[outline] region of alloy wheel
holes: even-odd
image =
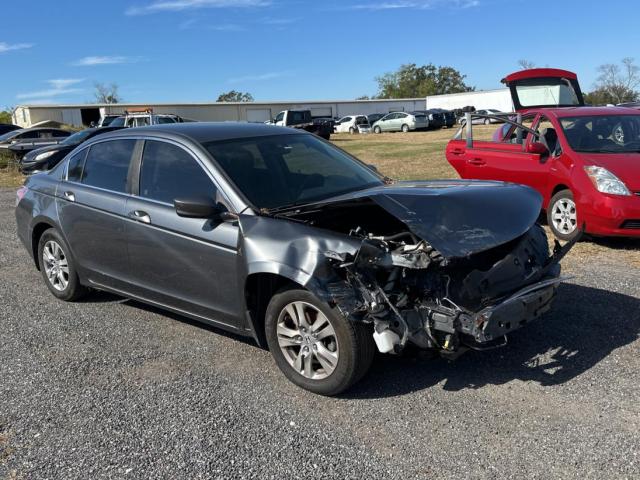
[[[277,323],[277,338],[280,349],[286,360],[295,371],[306,378],[316,380],[321,380],[331,375],[337,366],[339,357],[339,348],[335,330],[327,316],[311,304],[300,301],[295,301],[286,305],[279,315]]]
[[[53,288],[58,291],[64,291],[67,287],[69,283],[69,267],[67,258],[61,246],[55,240],[50,240],[45,243],[42,253],[43,265],[48,280]]]
[[[577,214],[575,202],[569,198],[560,198],[553,204],[551,217],[555,230],[564,235],[570,235],[577,229]]]

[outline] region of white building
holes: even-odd
[[[485,109],[495,109],[504,112],[512,112],[514,109],[509,89],[507,88],[501,88],[501,89],[478,91],[450,94],[430,96],[426,96],[426,106],[428,109],[435,108],[440,108],[449,110],[460,109],[469,106],[473,106],[476,110]]]
[[[404,99],[346,100],[324,101],[294,101],[227,103],[190,103],[160,104],[79,104],[57,105],[20,105],[13,111],[14,123],[25,128],[42,121],[48,120],[76,126],[87,126],[93,122],[97,122],[103,114],[112,113],[123,114],[128,109],[137,109],[152,108],[154,113],[163,114],[175,114],[188,119],[203,121],[232,121],[265,122],[275,117],[279,111],[290,109],[310,109],[313,117],[341,117],[346,115],[359,114],[387,113],[395,111],[404,111],[423,110],[425,106],[425,98]]]

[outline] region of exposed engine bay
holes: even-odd
[[[558,285],[562,281],[559,262],[572,246],[573,242],[562,247],[557,243],[551,255],[545,231],[533,220],[523,233],[504,243],[461,255],[445,255],[423,235],[418,235],[405,219],[393,214],[378,201],[369,197],[277,213],[278,217],[346,235],[360,244],[356,250],[325,249],[322,253],[331,268],[322,270],[322,297],[352,321],[373,323],[376,345],[382,353],[399,353],[409,343],[423,349],[435,349],[445,356],[454,357],[467,349],[486,349],[506,344],[506,334],[519,328],[549,310]],[[493,234],[477,228],[470,222],[463,221],[464,232],[448,232],[453,236],[494,238]],[[422,226],[426,225],[420,212],[410,211],[411,218]],[[448,254],[455,247],[448,244]]]

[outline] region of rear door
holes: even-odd
[[[194,153],[184,146],[164,140],[145,140],[139,171],[139,179],[133,187],[136,194],[128,199],[126,207],[128,248],[135,294],[145,299],[194,315],[237,327],[238,318],[242,318],[240,293],[243,289],[238,286],[237,247],[239,231],[237,224],[215,220],[178,217],[173,204],[175,199],[202,196],[213,198],[220,193],[215,182]]]
[[[76,153],[70,158],[65,179],[60,183],[56,194],[59,215],[63,230],[74,257],[89,280],[95,284],[124,289],[129,279],[129,273],[125,233],[124,211],[129,189],[128,184],[128,175],[130,164],[136,145],[136,139],[115,139],[96,143]]]

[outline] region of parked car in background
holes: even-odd
[[[11,124],[0,124],[0,135],[3,135],[9,132],[21,129],[21,127]]]
[[[29,152],[19,161],[19,169],[24,174],[29,174],[38,171],[43,171],[51,169],[56,165],[70,152],[80,144],[98,135],[120,129],[125,127],[103,127],[99,128],[90,128],[74,133],[66,138],[58,144],[39,148]]]
[[[423,110],[411,112],[415,114],[426,115],[428,122],[428,128],[435,129],[442,128],[445,124],[445,119],[444,115],[440,112],[433,109]]]
[[[621,107],[588,107],[584,105],[575,74],[563,70],[537,69],[532,71],[519,72],[515,85],[511,84],[514,102],[522,119],[520,123],[508,118],[492,141],[456,138],[449,142],[446,151],[447,159],[463,179],[499,180],[527,185],[541,193],[549,226],[557,238],[567,241],[575,238],[584,226],[587,233],[594,235],[640,237],[640,111]],[[521,91],[518,87],[519,79],[525,80],[527,88]]]
[[[367,115],[367,120],[368,118],[369,125],[373,126],[374,123],[379,120],[385,116],[385,114],[379,113],[373,113],[375,114],[371,114]]]
[[[454,112],[450,110],[443,109],[437,108],[433,108],[435,109],[429,109],[437,113],[441,113],[444,118],[444,126],[448,128],[449,128],[453,127],[456,123],[456,116]]]
[[[101,118],[97,125],[99,127],[104,127],[108,126],[117,118],[123,116],[119,114],[107,114],[102,117]]]
[[[368,119],[365,115],[349,115],[342,118],[335,123],[334,130],[337,133],[348,133],[352,134],[357,133],[361,133],[361,128],[363,133],[368,133],[370,130],[370,125]]]
[[[330,136],[333,131],[333,127],[328,123],[314,123],[310,110],[286,110],[278,113],[276,117],[269,123],[278,126],[284,126],[307,131],[323,138],[329,141]]]
[[[429,122],[426,115],[420,113],[414,114],[403,112],[392,112],[375,122],[372,128],[373,132],[376,133],[400,131],[405,132],[422,129],[427,129],[429,126]]]
[[[349,154],[303,130],[252,124],[199,123],[151,126],[108,133],[84,143],[54,169],[28,177],[18,192],[15,212],[18,236],[39,268],[47,288],[58,300],[78,300],[89,288],[114,292],[255,339],[259,345],[268,347],[282,373],[296,385],[323,395],[339,394],[365,375],[376,351],[400,353],[409,344],[451,357],[469,348],[478,350],[506,344],[506,336],[548,311],[561,278],[559,261],[566,248],[550,257],[546,234],[536,222],[541,205],[540,196],[528,187],[493,182],[445,181],[392,183]]]
[[[116,127],[139,127],[151,125],[166,124],[181,123],[184,121],[180,116],[172,114],[154,114],[152,109],[138,111],[134,110],[125,111],[125,115],[116,117],[117,118],[111,120],[108,125]]]
[[[481,109],[474,112],[480,116],[474,116],[472,119],[472,124],[482,124],[486,125],[493,124],[503,123],[503,120],[499,118],[488,117],[484,115],[506,115],[505,113],[495,109]],[[459,121],[461,124],[467,121],[466,120],[464,114]]]
[[[54,128],[40,127],[38,128],[32,128],[15,130],[0,136],[0,149],[11,152],[20,159],[25,153],[43,146],[58,144],[72,133],[65,130]]]

